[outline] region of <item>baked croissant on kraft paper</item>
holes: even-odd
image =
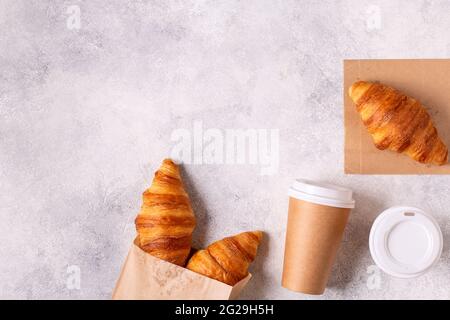
[[[178,166],[171,159],[165,159],[159,169],[155,174],[152,184],[143,194],[143,203],[140,211],[135,220],[136,227],[138,234],[140,248],[152,255],[166,261],[176,264],[180,266],[184,266],[191,250],[192,235],[195,225],[195,219],[188,195],[183,186]]]
[[[368,131],[372,136],[375,146],[381,150],[387,149],[408,155],[411,158],[421,163],[440,165],[445,165],[448,161],[448,150],[446,146],[440,138],[436,129],[428,113],[419,101],[407,96],[394,88],[378,83],[362,81],[357,81],[349,88],[349,94],[354,103]]]
[[[254,231],[250,232],[246,232],[217,241],[210,245],[205,249],[197,252],[192,256],[188,263],[186,268],[198,273],[232,286],[247,276],[250,263],[254,260],[263,235],[261,231]]]

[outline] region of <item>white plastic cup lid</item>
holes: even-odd
[[[354,208],[355,202],[352,197],[352,190],[339,186],[326,183],[316,182],[304,179],[296,179],[289,189],[288,195],[294,198],[305,201],[317,204],[341,208]]]
[[[441,230],[434,218],[418,208],[397,206],[388,209],[381,213],[376,219],[370,231],[369,242],[370,251],[373,259],[380,269],[393,276],[401,278],[410,278],[419,276],[423,274],[436,263],[440,256],[442,251],[443,241]]]

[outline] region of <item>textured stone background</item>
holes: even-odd
[[[441,58],[450,56],[449,19],[450,5],[448,1],[234,1],[35,1],[1,0],[0,7],[0,298],[101,298],[108,299],[134,234],[133,220],[139,209],[142,191],[147,187],[160,160],[169,154],[173,145],[170,139],[172,131],[179,128],[191,129],[193,121],[202,121],[205,128],[280,129],[280,164],[277,174],[263,177],[255,165],[185,165],[184,172],[200,225],[196,230],[195,241],[198,246],[239,231],[259,228],[266,231],[266,237],[252,271],[255,276],[241,298],[305,299],[309,297],[280,288],[288,186],[294,177],[316,178],[356,188],[357,209],[353,212],[330,284],[324,299],[359,298],[450,298],[449,237],[450,176],[345,176],[343,169],[342,58]],[[373,219],[384,208],[398,204],[417,205],[435,215],[444,232],[445,246],[440,263],[424,276],[411,280],[399,280],[380,273],[380,287],[373,288],[368,268],[373,262],[368,251],[368,232]],[[71,29],[66,26],[71,4],[80,7],[81,29]],[[81,288],[77,291],[66,284],[71,271],[70,265],[81,270]],[[372,21],[375,13],[380,12],[378,25]]]

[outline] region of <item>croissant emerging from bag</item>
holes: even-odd
[[[448,163],[448,149],[439,136],[437,131],[427,111],[419,101],[407,96],[394,88],[376,82],[356,81],[349,89],[349,94],[355,104],[358,111],[368,131],[372,136],[375,146],[381,150],[387,149],[408,155],[417,162],[429,164],[442,165]]]
[[[251,232],[246,232],[217,241],[210,245],[205,249],[197,252],[192,256],[187,265],[188,269],[211,278],[233,286],[248,275],[248,268],[251,262],[255,259],[258,247],[262,239],[262,231],[253,231]]]
[[[186,265],[187,260],[191,251],[192,235],[196,222],[188,194],[184,189],[178,166],[171,159],[165,159],[159,169],[155,174],[152,184],[143,194],[143,203],[140,211],[135,220],[139,247],[146,252],[158,258],[180,266],[213,279],[223,282],[232,286],[247,276],[250,263],[254,260],[257,250],[262,238],[262,231],[256,231],[246,232],[217,241],[209,246],[204,250],[199,250],[194,254]]]
[[[190,199],[183,186],[178,166],[171,159],[165,159],[159,169],[155,174],[151,187],[143,193],[143,204],[135,222],[139,238],[139,242],[141,249],[154,256],[180,266],[184,266],[191,250],[192,236],[196,221],[190,202]]]

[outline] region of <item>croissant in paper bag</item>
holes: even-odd
[[[254,231],[252,232],[245,232],[231,237],[227,237],[210,245],[204,250],[200,250],[193,255],[187,264],[187,268],[198,273],[233,286],[248,275],[248,268],[250,264],[255,258],[258,247],[262,239],[262,231]]]
[[[184,266],[191,249],[192,235],[195,225],[195,218],[193,213],[188,195],[184,189],[178,167],[171,159],[165,159],[159,169],[155,174],[151,187],[143,193],[143,203],[140,211],[135,221],[140,246],[143,250],[156,257],[181,266]]]
[[[349,88],[349,94],[355,104],[364,124],[369,132],[372,136],[374,143],[377,148],[382,150],[387,149],[405,154],[418,162],[430,164],[442,165],[448,163],[448,149],[438,135],[438,133],[429,115],[420,102],[388,86],[382,84],[363,81],[357,81]]]

